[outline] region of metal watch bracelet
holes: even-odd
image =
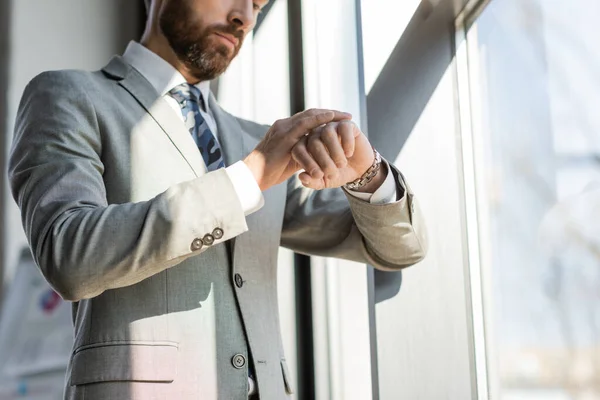
[[[351,182],[346,183],[344,186],[347,189],[352,190],[356,190],[361,188],[371,182],[378,173],[381,167],[381,163],[382,159],[379,153],[373,148],[375,158],[373,163],[369,169],[359,178]]]

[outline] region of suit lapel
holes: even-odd
[[[108,75],[114,79],[137,100],[169,138],[172,144],[177,148],[179,152],[186,161],[197,177],[205,173],[204,163],[192,137],[181,120],[174,112],[174,111],[147,80],[136,70],[129,65],[119,56],[115,56],[103,70]]]

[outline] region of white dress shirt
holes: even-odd
[[[153,52],[135,41],[131,41],[128,46],[123,56],[124,60],[144,76],[183,121],[183,116],[179,105],[176,100],[168,94],[172,89],[181,84],[186,83],[186,79],[169,63]],[[232,165],[226,167],[226,171],[234,187],[246,216],[260,209],[264,204],[264,199],[261,191],[252,173],[242,160]],[[374,204],[381,204],[396,201],[396,181],[389,172],[387,178],[379,189],[372,194],[353,191],[349,191],[353,196]],[[218,142],[219,137],[217,125],[208,104],[208,98],[210,94],[210,81],[205,81],[194,85],[201,91],[203,99],[200,109],[201,113]]]

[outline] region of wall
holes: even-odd
[[[376,24],[364,24],[365,54],[369,53],[369,46],[380,46],[379,36],[386,37],[385,28],[406,19],[407,24],[399,39],[369,92],[367,104],[369,135],[373,144],[402,170],[416,195],[428,226],[430,249],[425,261],[404,271],[402,287],[397,296],[376,306],[379,387],[381,399],[448,400],[477,398],[476,394],[468,282],[461,168],[460,133],[457,113],[454,59],[454,21],[463,4],[455,8],[453,2],[435,2],[423,1],[396,13],[383,9],[375,20]],[[368,66],[372,59],[364,59],[367,72],[377,66]],[[405,13],[415,11],[409,22]],[[373,6],[363,0],[363,9]]]

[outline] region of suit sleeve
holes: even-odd
[[[206,235],[217,232],[214,243],[221,243],[248,230],[243,209],[225,169],[210,173],[196,179],[176,185],[148,201],[136,203],[108,204],[103,178],[104,168],[101,155],[103,151],[101,134],[94,108],[85,88],[90,79],[78,78],[77,72],[44,73],[32,81],[25,90],[19,109],[9,163],[9,177],[12,193],[21,210],[23,226],[36,262],[46,279],[63,298],[74,301],[95,297],[106,290],[132,285],[179,263],[189,257],[200,254],[210,246],[199,241]]]
[[[425,226],[416,200],[411,190],[398,170],[388,164],[388,170],[394,177],[402,195],[399,200],[384,204],[371,204],[355,197],[341,189],[335,189],[316,191],[303,187],[296,175],[288,184],[288,195],[282,235],[282,245],[302,254],[339,258],[369,264],[380,270],[392,271],[399,270],[417,263],[425,257],[427,250],[427,238]]]

